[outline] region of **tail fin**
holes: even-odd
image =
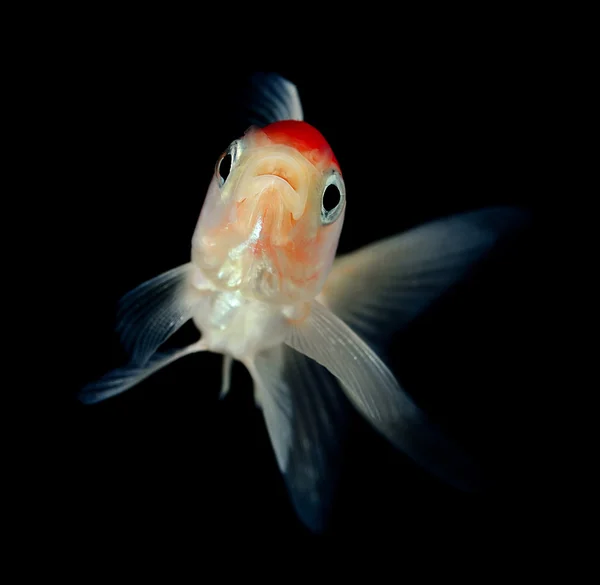
[[[350,406],[332,374],[316,362],[288,346],[282,345],[259,353],[252,362],[246,364],[253,377],[256,391],[280,471],[283,475],[292,503],[299,517],[308,528],[315,532],[320,532],[325,529],[329,518],[331,506],[341,467],[341,459]]]

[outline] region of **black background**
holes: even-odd
[[[493,480],[488,492],[469,497],[439,483],[388,444],[356,417],[328,533],[318,538],[308,533],[296,518],[279,474],[260,412],[253,407],[250,377],[239,363],[233,370],[233,392],[219,403],[220,356],[205,353],[181,360],[124,394],[94,406],[82,406],[74,396],[79,387],[126,360],[113,331],[116,300],[137,284],[188,260],[191,236],[218,156],[244,129],[235,124],[232,103],[247,70],[231,70],[218,63],[181,59],[176,50],[147,53],[133,46],[104,46],[50,61],[40,118],[48,125],[39,147],[47,154],[47,178],[54,194],[48,217],[50,241],[37,247],[40,255],[51,254],[53,311],[48,325],[56,332],[34,412],[39,416],[29,489],[35,497],[39,526],[67,528],[70,547],[110,539],[110,548],[125,551],[135,543],[174,543],[195,550],[209,546],[243,549],[264,533],[286,542],[330,546],[349,540],[386,540],[427,549],[448,547],[467,556],[476,548],[536,539],[540,532],[540,498],[554,473],[540,455],[547,450],[541,407],[539,331],[541,288],[538,272],[541,236],[538,200],[557,184],[558,172],[547,155],[554,141],[547,124],[546,82],[538,69],[485,55],[400,61],[377,69],[348,62],[329,66],[277,69],[299,87],[306,120],[321,130],[336,153],[345,179],[349,202],[338,252],[347,252],[375,240],[447,214],[498,204],[516,204],[532,210],[532,223],[524,233],[435,306],[393,343],[393,369],[403,385],[426,410],[476,457]]]

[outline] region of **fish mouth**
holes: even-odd
[[[289,173],[271,172],[263,172],[255,175],[246,192],[247,194],[241,202],[251,198],[253,205],[268,210],[274,214],[281,214],[285,211],[289,212],[295,221],[299,220],[304,213],[307,200],[306,194],[298,191],[295,187],[295,178],[291,177]]]
[[[301,181],[302,169],[295,160],[279,156],[281,157],[271,157],[259,162],[254,170],[254,176],[262,176],[275,177],[284,181],[295,191],[298,191]]]
[[[270,217],[273,223],[273,229],[284,232],[289,219],[295,222],[301,219],[308,203],[310,177],[310,168],[303,161],[300,154],[278,150],[265,156],[260,156],[250,159],[237,185],[236,193],[237,217],[250,231],[254,231],[257,217]]]
[[[292,182],[282,173],[273,172],[271,173],[257,173],[258,178],[259,177],[272,177],[282,181],[288,185],[290,187],[296,191],[296,188]]]

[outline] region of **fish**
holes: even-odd
[[[243,363],[252,377],[255,404],[262,412],[276,461],[296,513],[308,530],[318,533],[326,529],[340,472],[340,453],[349,431],[348,422],[354,409],[385,439],[438,479],[461,491],[474,492],[481,489],[481,474],[472,457],[442,432],[393,375],[383,357],[392,335],[402,331],[506,238],[528,222],[528,213],[520,207],[500,206],[472,210],[433,220],[343,255],[336,255],[347,206],[347,192],[340,164],[324,135],[305,120],[297,85],[276,73],[256,73],[249,91],[244,95],[245,115],[250,124],[243,136],[234,139],[218,159],[192,236],[190,260],[139,285],[119,300],[117,330],[130,362],[87,384],[78,395],[83,404],[94,404],[120,394],[182,357],[207,351],[224,355],[220,397],[230,392],[233,360]],[[175,332],[191,320],[199,337],[186,347],[167,350],[160,349]]]

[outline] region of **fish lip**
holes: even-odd
[[[297,191],[296,189],[288,180],[281,176],[273,173],[262,173],[255,176],[260,177],[265,177],[263,176],[272,177],[278,179],[284,182],[295,191]]]
[[[298,220],[305,211],[307,203],[306,198],[306,194],[294,187],[294,177],[290,180],[281,176],[277,173],[269,172],[265,172],[260,174],[253,174],[252,180],[248,183],[245,195],[253,198],[258,197],[257,202],[267,192],[269,199],[275,193],[280,201],[291,213],[294,220]],[[240,196],[245,194],[240,192]]]

